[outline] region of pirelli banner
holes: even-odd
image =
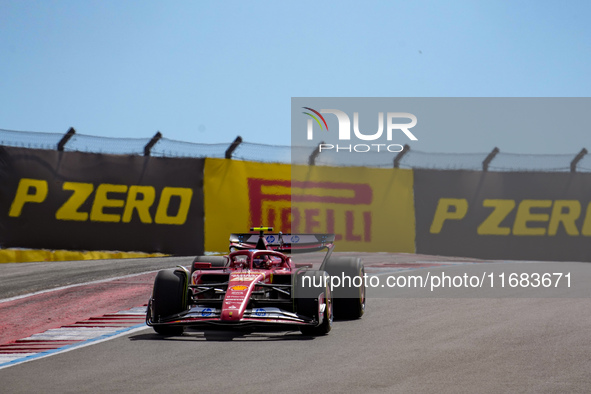
[[[415,170],[415,195],[417,243],[417,253],[473,257],[491,259],[547,260],[556,261],[591,261],[591,174],[569,173],[443,171],[431,170]]]
[[[13,247],[82,250],[108,250],[158,252],[179,255],[203,254],[203,172],[204,160],[111,155],[0,147],[0,247]]]
[[[276,231],[299,233],[336,233],[337,251],[355,251],[414,252],[415,236],[413,198],[413,179],[411,170],[350,167],[296,166],[217,159],[206,159],[204,185],[205,208],[207,213],[205,225],[205,244],[208,251],[228,251],[228,235],[232,232],[244,232],[251,226],[273,226]]]

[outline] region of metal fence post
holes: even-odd
[[[66,144],[76,132],[74,128],[72,127],[71,126],[65,135],[64,135],[58,143],[57,146],[57,150],[59,151],[63,151]]]
[[[500,151],[496,146],[487,156],[483,162],[482,165],[483,171],[488,171],[488,169],[489,165],[494,158]]]
[[[308,165],[313,166],[315,165],[315,161],[318,156],[320,152],[320,145],[325,143],[322,140],[320,143],[314,150],[309,157],[308,164]]]
[[[150,156],[151,152],[151,150],[155,145],[162,137],[162,134],[158,131],[146,145],[145,144],[144,151],[144,156]]]
[[[227,159],[231,159],[232,157],[232,155],[235,150],[243,141],[241,137],[242,136],[237,136],[235,140],[233,142],[228,148],[225,153],[225,158]]]
[[[584,147],[571,162],[570,165],[570,171],[575,174],[577,165],[580,161],[588,152]]]
[[[393,162],[394,168],[399,168],[399,165],[401,160],[404,156],[410,149],[410,146],[407,144],[406,143],[403,147],[403,148],[395,157]]]

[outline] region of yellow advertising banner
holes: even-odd
[[[297,166],[218,159],[206,159],[204,175],[205,233],[205,250],[209,252],[227,252],[229,233],[246,232],[253,226],[270,226],[285,233],[335,233],[338,251],[402,252],[415,253],[415,224],[412,170],[356,167]]]

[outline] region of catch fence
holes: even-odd
[[[222,143],[208,144],[178,141],[166,138],[158,131],[152,138],[114,138],[85,135],[77,133],[74,128],[70,128],[65,134],[55,133],[16,131],[0,129],[0,145],[39,149],[125,155],[138,155],[162,157],[207,158],[224,158],[260,162],[308,164],[313,165],[346,166],[351,164],[346,155],[338,155],[333,152],[323,152],[305,147],[296,147],[281,145],[271,145],[247,142],[239,136],[231,143]],[[417,151],[406,145],[401,152],[381,154],[366,154],[360,161],[357,155],[354,164],[368,167],[457,170],[566,172],[591,172],[591,157],[585,148],[571,154],[558,154],[546,155],[506,153],[494,148],[490,152],[472,153],[438,153]]]

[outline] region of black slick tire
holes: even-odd
[[[221,268],[225,267],[228,261],[228,259],[224,256],[196,256],[194,259],[190,269],[191,275],[192,275],[195,270],[194,268],[194,264],[193,263],[197,262],[201,262],[210,263],[212,268]]]
[[[183,312],[187,309],[187,298],[188,294],[187,285],[187,275],[183,270],[168,269],[159,271],[155,278],[151,303],[151,313],[153,321],[157,322],[161,319]],[[170,326],[166,325],[160,326],[156,325],[152,327],[156,333],[163,335],[178,335],[182,334],[184,330],[184,326]]]
[[[366,294],[365,284],[363,281],[365,273],[363,263],[361,259],[357,257],[331,257],[325,265],[324,270],[331,276],[337,276],[343,282],[342,278],[351,278],[351,286],[342,286],[334,287],[333,292],[334,314],[336,319],[352,320],[361,318],[365,312]],[[360,285],[362,286],[355,286],[354,284]]]
[[[295,301],[298,314],[319,320],[322,316],[322,321],[318,326],[301,326],[300,329],[303,335],[312,336],[320,336],[328,334],[332,330],[333,316],[333,302],[329,284],[325,278],[327,273],[323,271],[306,271],[298,276],[297,292]],[[320,287],[304,287],[303,277],[309,277],[312,283],[318,284],[325,283]],[[324,295],[325,307],[321,317],[318,316],[318,305],[321,295]]]

